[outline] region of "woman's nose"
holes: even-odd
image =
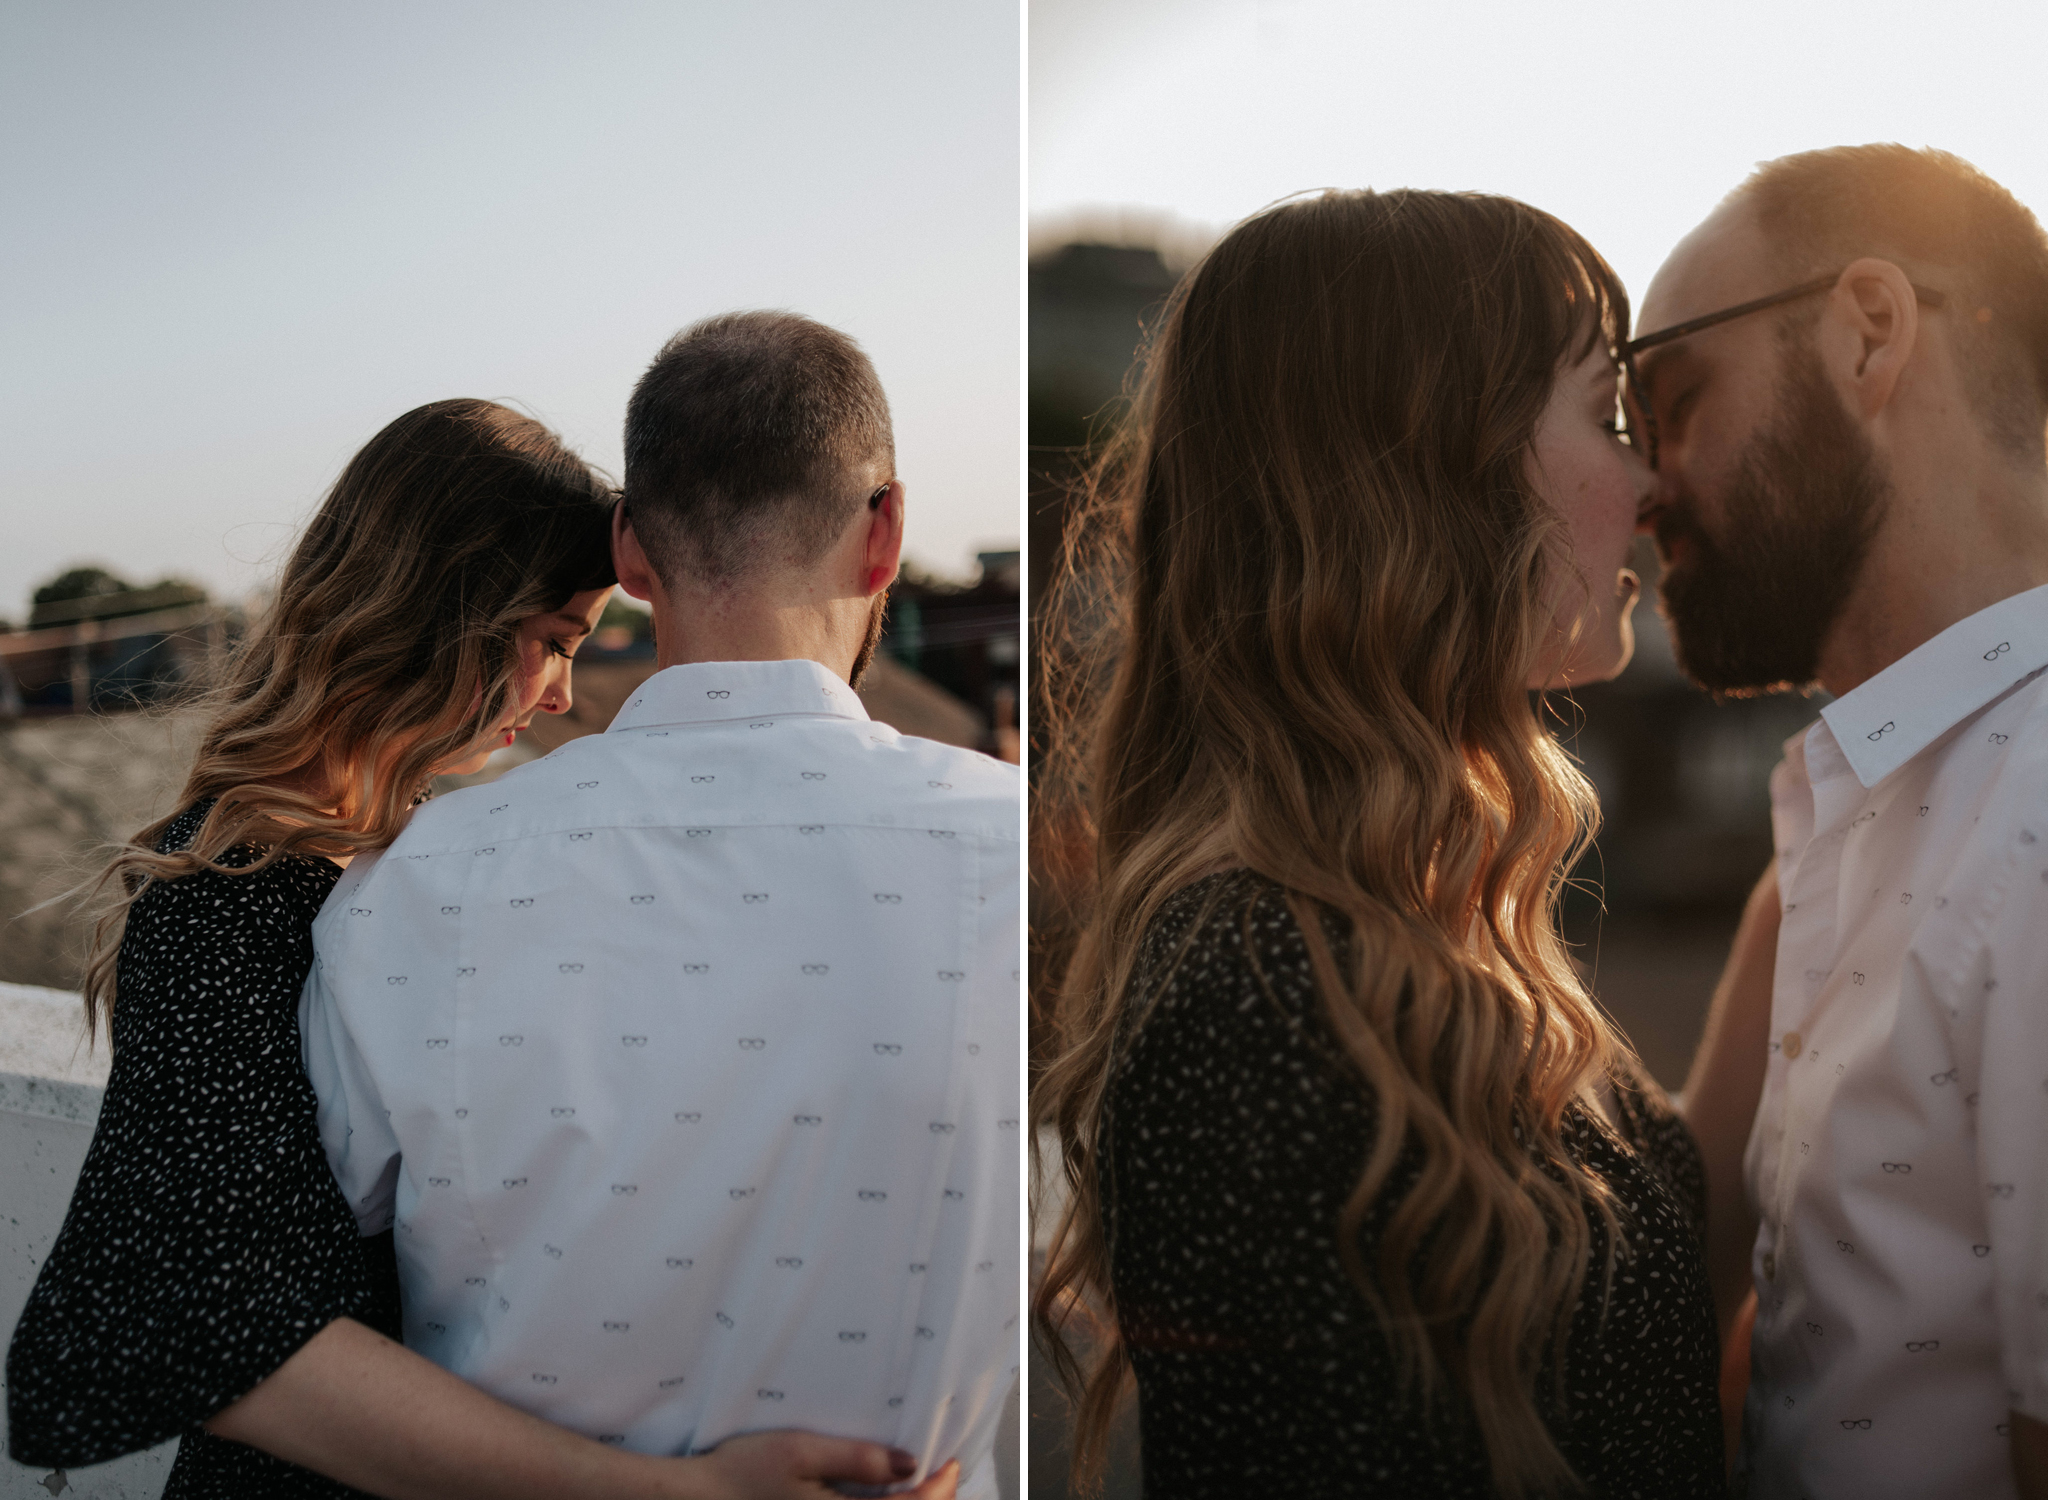
[[[573,705],[573,698],[571,682],[571,664],[566,660],[557,660],[558,670],[551,674],[539,705],[541,711],[556,714],[568,713]]]

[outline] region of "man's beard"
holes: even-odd
[[[1741,695],[1802,688],[1816,680],[1821,647],[1855,584],[1888,502],[1890,486],[1865,435],[1845,411],[1810,346],[1788,350],[1781,373],[1776,414],[1742,451],[1726,490],[1720,538],[1709,535],[1684,499],[1660,512],[1654,525],[1660,550],[1668,558],[1675,540],[1684,544],[1677,566],[1667,566],[1658,589],[1680,667],[1699,685],[1717,694]]]
[[[876,653],[885,623],[889,591],[885,589],[872,601],[870,617],[865,638],[855,658],[848,682],[855,690],[859,689]]]

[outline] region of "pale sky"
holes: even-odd
[[[1013,0],[382,0],[323,5],[250,0],[0,0],[0,616],[21,622],[32,586],[73,563],[100,562],[140,583],[177,573],[233,597],[259,585],[347,457],[385,422],[425,400],[474,395],[525,406],[616,477],[629,387],[668,334],[712,312],[788,306],[851,332],[871,353],[891,398],[909,504],[908,554],[940,572],[968,574],[975,549],[1016,545],[1020,530],[1018,13]]]
[[[1639,300],[1662,257],[1758,161],[1813,147],[1886,140],[1955,151],[2001,182],[2038,213],[2048,212],[2048,137],[2041,116],[2048,8],[2036,3],[1790,0],[1682,5],[1465,0],[1423,4],[1357,0],[1033,0],[1030,42],[1030,208],[1034,223],[1096,209],[1160,210],[1214,231],[1292,191],[1330,186],[1471,189],[1511,194],[1557,214],[1601,249]]]

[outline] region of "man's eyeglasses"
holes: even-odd
[[[1644,351],[1691,335],[1703,330],[1760,311],[1775,307],[1835,287],[1842,273],[1838,271],[1785,290],[1692,319],[1621,344],[1619,352],[1624,378],[1621,434],[1634,446],[1640,447],[1651,469],[1657,466],[1658,438],[1655,419],[1636,368],[1636,356]],[[1912,283],[1916,299],[1933,310],[1943,307],[1947,297],[1941,292]]]

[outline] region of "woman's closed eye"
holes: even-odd
[[[1620,393],[1620,385],[1617,378],[1609,376],[1600,379],[1593,386],[1587,410],[1589,414],[1602,430],[1612,437],[1626,439],[1627,430]]]
[[[566,660],[574,660],[575,653],[558,640],[550,638],[545,641],[547,650],[552,654]]]

